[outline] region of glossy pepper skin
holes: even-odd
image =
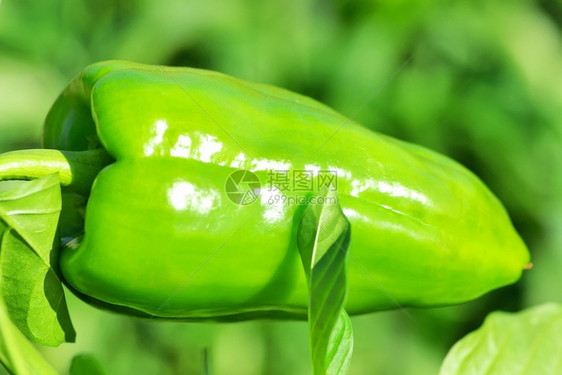
[[[61,250],[60,267],[66,283],[84,298],[114,310],[134,314],[187,319],[306,318],[308,294],[296,243],[296,231],[304,205],[268,203],[275,191],[267,190],[268,170],[336,170],[339,201],[352,226],[347,309],[350,315],[401,306],[431,306],[452,304],[470,300],[490,290],[516,281],[529,260],[528,251],[513,227],[502,205],[477,177],[457,163],[430,150],[369,131],[314,100],[278,88],[239,80],[222,74],[198,69],[160,67],[112,61],[89,66],[68,85],[48,114],[43,133],[44,148],[78,151],[103,147],[115,161],[97,174],[86,208],[83,241],[73,241]],[[253,171],[263,183],[260,198],[250,205],[236,205],[227,198],[224,185],[230,173],[242,169]],[[65,205],[64,216],[74,209]]]

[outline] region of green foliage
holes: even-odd
[[[61,205],[61,195],[58,174],[31,181],[10,182],[9,190],[0,191],[0,276],[1,294],[12,321],[31,341],[44,345],[55,346],[68,341],[74,341],[75,333],[70,321],[61,283],[53,268],[52,262],[54,258],[52,252]],[[5,183],[0,183],[2,190]]]
[[[337,196],[335,191],[325,189],[316,196],[318,203],[309,203],[303,214],[298,231],[298,246],[309,285],[309,307],[308,318],[313,374],[317,375],[328,374],[346,374],[348,369],[353,349],[353,336],[350,318],[345,311],[345,299],[347,292],[347,280],[346,275],[351,226],[337,202]]]
[[[69,373],[72,375],[104,375],[105,373],[102,368],[98,360],[93,356],[89,354],[79,354],[73,358],[71,364]]]
[[[495,312],[489,315],[481,328],[465,337],[453,346],[446,358],[441,369],[440,375],[466,375],[470,374],[517,375],[531,374],[554,375],[562,373],[562,362],[560,358],[562,351],[562,305],[552,303],[539,306],[514,314],[499,312]]]
[[[272,1],[166,0],[155,2],[147,0],[111,1],[1,0],[0,11],[0,151],[37,147],[44,115],[66,82],[87,64],[113,58],[220,70],[238,77],[286,87],[318,99],[366,126],[444,152],[471,168],[500,197],[531,250],[534,268],[526,273],[523,282],[462,306],[424,311],[410,311],[411,319],[400,310],[353,318],[355,347],[349,374],[435,374],[450,345],[480,324],[488,312],[500,308],[514,310],[552,300],[561,302],[562,234],[562,91],[561,76],[562,7],[560,1],[468,1],[448,2],[390,1],[374,2],[367,0],[326,2],[307,0]],[[96,353],[105,367],[116,373],[201,374],[200,358],[203,345],[209,348],[211,367],[218,374],[309,374],[305,331],[301,323],[262,323],[225,325],[137,322],[95,310],[69,297],[82,349]],[[75,351],[70,345],[53,351],[43,349],[59,371],[65,371]],[[110,343],[118,340],[123,348],[117,352]],[[404,61],[404,68],[390,80]]]
[[[1,298],[0,299],[0,362],[10,373],[20,375],[57,375],[57,373],[43,358],[37,351],[33,345],[27,340],[16,326],[11,321],[7,310]]]

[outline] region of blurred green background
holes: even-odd
[[[456,159],[478,174],[506,205],[514,223],[531,250],[534,266],[516,285],[500,289],[465,305],[437,309],[381,312],[354,318],[355,350],[350,374],[436,374],[448,349],[460,337],[479,326],[488,312],[498,309],[517,310],[547,301],[562,302],[562,0],[500,2],[496,1],[307,1],[130,0],[118,2],[107,0],[0,0],[0,151],[39,146],[41,124],[47,111],[64,84],[89,63],[107,59],[122,59],[155,64],[190,66],[221,71],[242,78],[277,85],[314,97],[369,128],[435,149]],[[135,320],[99,311],[69,296],[71,313],[78,332],[77,343],[41,349],[50,362],[64,374],[75,352],[93,352],[110,374],[202,374],[206,366],[212,375],[306,374],[310,372],[306,323],[264,321],[230,324],[191,324]]]

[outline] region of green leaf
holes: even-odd
[[[336,192],[325,189],[309,203],[303,214],[298,231],[298,246],[309,285],[309,335],[310,339],[313,373],[317,375],[324,374],[346,374],[353,350],[353,337],[350,319],[344,309],[347,292],[347,278],[346,274],[349,242],[350,238],[350,223],[343,213],[337,201]]]
[[[0,299],[0,361],[10,373],[21,375],[55,375],[58,373],[44,359],[37,351],[33,345],[27,340],[9,318],[7,310],[1,298]]]
[[[562,305],[551,303],[532,308],[518,313],[493,312],[487,317],[482,327],[466,336],[454,345],[446,357],[439,375],[491,374],[496,375],[555,375],[562,374]]]
[[[80,354],[75,356],[72,360],[69,373],[71,375],[104,375],[105,373],[101,365],[97,359],[93,355],[87,354]]]
[[[10,182],[8,191],[4,187],[0,191],[0,277],[1,293],[11,320],[29,340],[42,345],[57,346],[64,342],[72,342],[75,338],[75,333],[70,320],[62,285],[51,265],[52,252],[61,206],[61,195],[58,174],[31,181]]]
[[[0,192],[0,219],[27,243],[30,247],[45,263],[49,265],[49,255],[52,248],[61,207],[60,184],[57,173],[40,179],[29,181],[10,181],[12,189]]]

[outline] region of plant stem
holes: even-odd
[[[49,149],[34,149],[30,150],[19,150],[0,154],[0,180],[26,180],[33,179],[58,172],[60,177],[61,185],[66,186],[70,189],[82,195],[88,195],[94,180],[99,172],[106,166],[110,164],[114,161],[111,157],[104,149],[100,149],[81,151],[64,151]]]

